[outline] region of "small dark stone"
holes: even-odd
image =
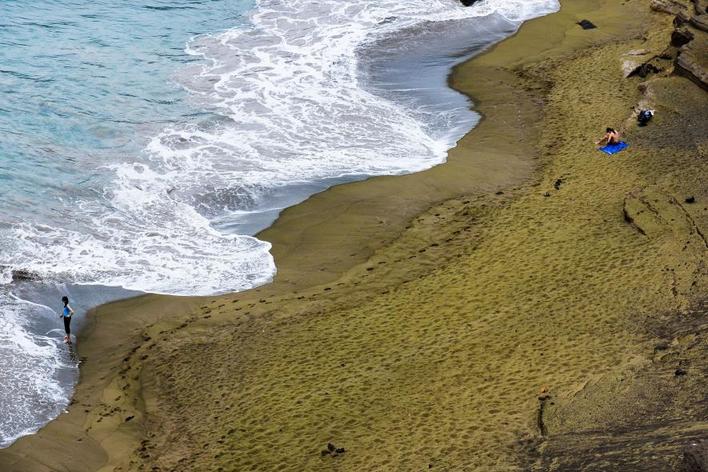
[[[597,28],[596,24],[595,26],[590,20],[584,19],[576,23],[581,26],[583,30],[593,29]]]
[[[695,203],[695,201],[696,201],[694,196],[690,196],[685,198],[685,203],[689,203],[690,204]]]
[[[345,448],[336,448],[335,452],[338,454],[342,454],[346,452]]]
[[[321,452],[321,456],[323,457],[329,455],[330,455],[330,451],[328,450],[322,450]]]
[[[542,195],[545,197],[549,197],[552,195],[548,192],[546,192]]]
[[[327,449],[331,452],[336,450],[336,446],[331,443],[328,443],[327,445]]]
[[[502,195],[505,193],[502,191],[498,191],[494,194],[497,195]]]
[[[460,0],[463,5],[466,6],[470,6],[474,4],[477,0]]]
[[[554,183],[554,188],[558,191],[563,183],[563,180],[559,178]]]
[[[670,345],[666,342],[662,342],[655,345],[654,348],[655,351],[660,351],[667,350],[669,346]]]
[[[133,418],[134,420],[134,416],[132,415],[130,416],[129,416],[125,418],[125,422],[128,422],[132,420]]]
[[[683,376],[687,374],[687,371],[681,368],[677,368],[674,373],[676,377],[677,376]]]

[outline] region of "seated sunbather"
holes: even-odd
[[[605,134],[601,140],[599,140],[596,144],[601,145],[608,144],[608,145],[620,143],[620,136],[619,132],[612,128],[608,127]]]

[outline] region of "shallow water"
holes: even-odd
[[[477,121],[466,98],[446,88],[448,67],[516,29],[520,21],[557,9],[555,0],[485,1],[466,9],[453,0],[349,1],[262,0],[258,2],[226,0],[32,1],[0,2],[0,221],[0,354],[9,360],[0,372],[0,412],[0,445],[6,445],[60,413],[69,401],[78,362],[62,344],[56,299],[68,292],[78,312],[102,302],[140,291],[180,294],[210,294],[244,289],[267,282],[276,271],[266,243],[250,236],[271,223],[280,210],[336,183],[377,175],[415,172],[443,162],[448,149]],[[22,269],[41,281],[13,282],[12,271]]]
[[[131,258],[128,247],[132,235],[150,227],[115,208],[109,193],[116,176],[109,166],[141,159],[149,139],[170,124],[190,121],[205,114],[186,103],[187,92],[173,80],[175,72],[196,60],[184,52],[185,42],[196,34],[210,32],[245,23],[242,14],[252,8],[252,2],[240,0],[207,1],[40,1],[0,1],[0,210],[0,355],[4,360],[0,375],[0,447],[35,429],[67,406],[77,375],[77,358],[62,344],[63,326],[55,313],[60,310],[59,296],[67,292],[78,315],[72,324],[79,328],[83,311],[96,304],[129,294],[123,290],[94,287],[82,289],[71,282],[111,282],[111,272],[120,275],[121,258]],[[29,269],[50,280],[43,284],[10,284],[10,269]],[[106,219],[124,220],[124,224],[101,224]]]

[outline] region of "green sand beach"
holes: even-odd
[[[335,187],[287,210],[258,238],[272,242],[278,273],[273,283],[248,292],[209,298],[145,296],[97,307],[80,335],[81,379],[69,410],[37,433],[0,451],[1,471],[394,471],[684,471],[708,451],[708,337],[708,226],[707,95],[698,78],[674,66],[677,49],[669,47],[677,13],[653,10],[645,0],[567,0],[557,13],[525,23],[517,34],[455,69],[450,85],[470,96],[484,119],[450,151],[448,163],[414,175],[378,178]],[[602,155],[593,145],[608,125],[620,128],[631,147],[615,156]],[[660,71],[626,78],[623,70],[650,61]],[[657,110],[648,127],[637,127],[635,111],[641,107]],[[706,32],[686,22],[696,42],[705,41]],[[575,22],[589,18],[598,28],[583,31]],[[691,14],[699,3],[675,2]],[[703,62],[707,49],[691,51]]]

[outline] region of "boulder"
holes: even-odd
[[[696,15],[692,16],[689,20],[690,25],[704,32],[708,32],[708,14],[704,14]]]
[[[593,29],[597,28],[596,24],[595,26],[590,20],[584,19],[576,23],[581,26],[584,30]]]
[[[679,75],[689,78],[704,89],[708,91],[708,37],[702,34],[695,37],[695,39],[681,47],[678,55],[674,63],[674,72]]]
[[[651,0],[650,7],[652,10],[678,16],[682,18],[687,18],[690,16],[688,6],[685,4],[677,0]]]
[[[671,45],[675,47],[680,47],[688,43],[693,40],[694,36],[692,32],[685,28],[678,28],[672,32],[671,39]]]

